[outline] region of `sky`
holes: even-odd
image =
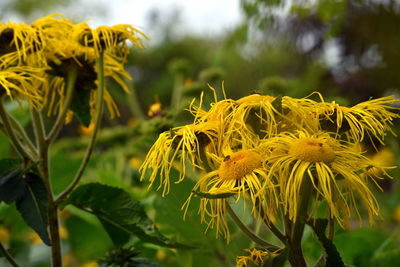
[[[153,9],[157,9],[162,12],[171,12],[177,7],[181,12],[181,21],[186,31],[190,31],[201,34],[211,34],[220,32],[224,30],[229,29],[238,24],[241,18],[240,7],[240,0],[114,0],[109,4],[110,10],[106,10],[109,14],[106,19],[106,23],[111,25],[121,23],[131,24],[146,32],[149,30],[148,18],[149,12]]]

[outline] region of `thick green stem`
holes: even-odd
[[[98,132],[100,128],[103,111],[103,103],[104,103],[103,99],[105,87],[104,80],[104,55],[105,54],[101,53],[97,61],[98,79],[97,99],[96,106],[96,112],[94,124],[94,129],[84,157],[80,166],[72,182],[56,199],[57,202],[61,200],[67,196],[75,187],[79,182],[85,170],[93,151]]]
[[[251,239],[259,245],[266,248],[275,249],[273,250],[279,249],[279,247],[268,242],[262,239],[255,234],[249,229],[243,223],[237,216],[233,210],[230,206],[229,203],[226,203],[226,206],[228,213],[236,224],[242,231],[244,233]]]
[[[27,152],[23,147],[15,134],[15,132],[11,125],[9,117],[6,110],[5,109],[3,101],[3,98],[0,98],[0,117],[2,121],[3,126],[5,130],[6,135],[10,138],[10,141],[12,145],[21,158],[26,159],[31,159],[31,158]]]
[[[65,117],[68,110],[73,97],[74,92],[75,88],[75,83],[77,78],[78,72],[77,68],[73,66],[70,66],[72,67],[68,70],[67,81],[66,80],[67,86],[66,93],[62,109],[59,114],[56,121],[53,126],[49,134],[46,139],[46,141],[48,144],[52,143],[57,136],[58,134],[65,122]]]
[[[49,145],[45,139],[45,133],[42,118],[38,112],[34,111],[32,113],[32,119],[37,145],[39,149],[39,155],[40,159],[38,167],[42,178],[45,184],[47,190],[48,200],[48,216],[50,236],[51,240],[52,258],[52,267],[62,267],[62,257],[61,244],[59,232],[58,211],[54,199],[52,187],[50,179],[49,166],[49,153],[48,155]]]
[[[306,267],[307,265],[302,252],[301,244],[305,225],[307,220],[308,214],[308,207],[311,199],[313,187],[311,182],[308,176],[305,176],[302,183],[300,191],[300,199],[298,205],[297,216],[295,220],[292,225],[291,234],[289,238],[288,246],[289,250],[289,260],[292,266],[301,267]]]
[[[9,253],[2,244],[0,241],[0,254],[3,254],[4,256],[10,264],[14,267],[19,267],[19,266],[14,259],[10,253],[9,255]]]

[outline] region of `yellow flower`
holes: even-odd
[[[350,216],[352,207],[358,213],[357,204],[355,198],[357,196],[362,199],[368,211],[370,222],[379,214],[379,206],[368,186],[368,182],[373,180],[366,172],[371,165],[371,161],[360,153],[354,151],[349,143],[341,143],[326,133],[311,135],[302,131],[295,133],[283,133],[275,137],[265,140],[263,144],[270,149],[271,153],[267,157],[269,178],[275,180],[279,183],[281,192],[280,196],[285,212],[293,222],[297,219],[298,206],[303,193],[303,184],[308,183],[313,189],[317,199],[322,199],[326,202],[330,212],[330,216],[336,218],[339,224],[343,225]],[[314,205],[314,212],[317,205]]]
[[[124,57],[128,54],[129,49],[127,46],[126,40],[129,40],[132,44],[138,48],[143,48],[141,41],[147,38],[145,34],[130,25],[124,24],[120,24],[112,26],[100,26],[96,29],[92,29],[85,23],[81,23],[76,26],[75,34],[77,39],[82,44],[87,47],[93,47],[96,54],[97,55],[102,51],[109,49],[117,49],[120,54]]]
[[[147,115],[152,118],[153,117],[160,116],[162,113],[162,105],[158,98],[157,101],[154,103],[150,105]]]
[[[371,157],[371,168],[368,169],[366,173],[374,177],[378,177],[385,173],[385,169],[396,168],[394,167],[396,160],[394,159],[396,159],[394,154],[392,150],[388,148],[385,148],[380,150]]]
[[[129,166],[133,169],[139,169],[142,163],[142,162],[141,158],[137,157],[134,157],[130,158],[129,162]]]
[[[205,123],[193,124],[177,127],[161,134],[148,153],[142,165],[139,170],[141,173],[141,180],[143,180],[148,169],[152,169],[149,179],[151,187],[155,181],[158,173],[160,176],[160,183],[157,190],[163,187],[163,196],[168,194],[170,186],[169,175],[175,160],[179,159],[179,166],[181,170],[177,183],[181,182],[185,178],[186,172],[186,163],[188,159],[192,167],[202,168],[197,163],[201,161],[200,157],[201,149],[206,147],[213,148],[213,141],[216,135],[216,126],[211,122],[203,122]]]
[[[45,84],[43,92],[44,104],[47,108],[48,115],[57,115],[62,109],[65,96],[65,86],[69,71],[73,68],[78,69],[78,74],[75,89],[85,95],[88,94],[90,109],[91,114],[95,114],[96,90],[97,71],[95,65],[96,60],[99,56],[99,53],[104,51],[104,75],[113,79],[125,92],[129,92],[128,88],[123,79],[132,79],[126,71],[124,67],[129,50],[126,41],[130,40],[135,47],[142,48],[141,40],[147,37],[141,32],[129,25],[101,26],[96,29],[92,29],[85,23],[75,24],[70,21],[61,15],[55,14],[39,19],[31,25],[40,33],[43,44],[42,54],[47,62],[43,63],[49,67],[47,78],[48,82]],[[104,101],[112,119],[119,115],[119,111],[110,93],[106,88],[104,95]],[[70,110],[69,115],[69,119],[73,118]]]
[[[38,68],[34,68],[26,66],[13,66],[15,67],[10,67],[5,70],[0,70],[0,96],[5,93],[12,101],[14,97],[18,100],[27,100],[31,107],[40,108],[43,102],[41,92],[40,86],[43,82],[43,69]]]
[[[255,201],[268,201],[268,214],[273,217],[276,211],[277,201],[275,191],[275,185],[271,182],[266,180],[268,176],[267,172],[263,168],[263,156],[254,150],[241,150],[239,151],[230,153],[223,158],[213,155],[213,159],[219,167],[219,168],[202,176],[195,186],[193,190],[208,194],[215,195],[231,193],[235,194],[235,199],[234,203],[238,203],[241,198],[249,196],[252,203],[252,214],[257,217],[257,209],[255,205]],[[217,235],[222,233],[229,242],[230,237],[226,219],[226,198],[219,198],[213,199],[203,197],[200,201],[200,212],[202,222],[206,222],[211,229],[216,225]],[[192,193],[182,208],[186,212],[192,198],[197,193]],[[265,192],[262,196],[256,197],[261,191]],[[206,219],[205,215],[211,218]],[[263,199],[268,197],[268,200]]]
[[[276,256],[277,255],[275,252],[271,252],[260,250],[254,248],[252,249],[245,249],[244,251],[248,253],[250,255],[246,256],[238,256],[236,262],[236,267],[261,266],[264,266],[261,264],[263,264],[269,259]]]
[[[37,52],[43,50],[44,42],[42,32],[36,28],[26,24],[22,23],[16,23],[11,21],[7,23],[0,22],[0,55],[2,55],[0,59],[0,66],[20,64],[25,61],[29,55],[33,55],[35,59],[40,61],[41,54]]]
[[[319,103],[319,107],[320,121],[322,129],[333,132],[345,132],[349,140],[354,140],[355,142],[359,142],[363,140],[365,136],[369,137],[372,142],[374,137],[381,143],[383,144],[383,140],[387,132],[391,132],[391,125],[393,124],[393,120],[400,117],[400,115],[392,110],[400,110],[393,105],[399,104],[400,100],[392,96],[388,96],[380,98],[362,102],[352,107],[343,107],[333,102],[329,103],[323,102]]]

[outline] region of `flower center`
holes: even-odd
[[[303,138],[297,140],[293,142],[289,150],[289,155],[293,156],[299,160],[310,162],[320,162],[329,163],[333,162],[335,158],[335,154],[331,147],[322,141],[317,139],[311,138]]]
[[[262,160],[261,156],[256,152],[248,150],[236,152],[226,157],[222,163],[219,169],[219,177],[224,180],[234,180],[232,179],[238,180],[242,178],[246,175],[251,173],[253,170],[262,166]]]

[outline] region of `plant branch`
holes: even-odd
[[[264,209],[261,206],[261,204],[259,198],[257,198],[255,202],[255,205],[260,217],[261,217],[264,222],[264,223],[270,230],[281,242],[285,244],[287,243],[287,239],[285,235],[278,229],[268,217],[269,216],[265,215]]]
[[[228,213],[240,229],[251,239],[259,245],[264,247],[274,249],[274,250],[279,249],[279,247],[268,242],[262,239],[256,235],[249,229],[243,223],[237,216],[227,201],[226,204],[226,205]]]
[[[12,145],[15,149],[18,154],[24,159],[32,159],[27,152],[22,146],[20,142],[15,134],[14,130],[11,125],[9,117],[3,103],[3,98],[0,98],[0,117],[2,121],[4,129],[6,134],[10,139]]]
[[[75,187],[79,182],[85,170],[93,151],[95,144],[98,132],[100,128],[103,111],[103,103],[104,103],[103,99],[105,87],[104,80],[104,55],[102,52],[97,60],[98,80],[97,98],[96,107],[96,112],[93,132],[84,157],[80,166],[71,184],[56,198],[56,202],[60,201],[68,195]]]
[[[4,255],[8,262],[14,267],[19,267],[19,266],[16,262],[12,256],[5,248],[0,241],[0,253]]]
[[[30,139],[27,134],[23,127],[13,116],[9,115],[10,122],[12,127],[18,132],[19,136],[23,141],[26,146],[29,150],[29,152],[31,155],[32,159],[38,157],[38,153],[35,147]],[[30,109],[33,110],[35,109]]]

